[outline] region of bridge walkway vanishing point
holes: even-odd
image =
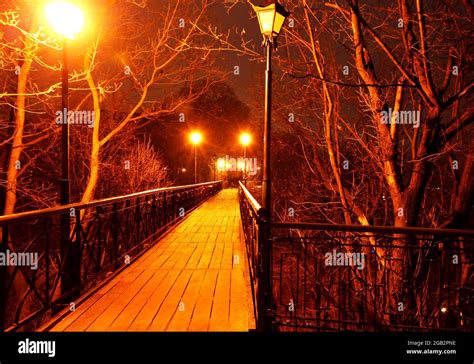
[[[225,189],[205,202],[134,262],[89,297],[73,311],[66,315],[52,326],[46,325],[52,331],[247,331],[255,328],[254,315],[244,238],[242,231],[237,189]]]

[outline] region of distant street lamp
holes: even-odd
[[[244,152],[244,172],[243,176],[245,186],[246,185],[247,179],[247,164],[246,157],[247,157],[246,153],[247,147],[250,143],[251,142],[251,138],[250,134],[246,133],[242,133],[240,136],[240,142],[243,146]]]
[[[217,168],[220,169],[218,170],[222,172],[224,171],[226,167],[226,163],[224,159],[221,158],[217,160]]]
[[[226,162],[224,158],[219,158],[216,163],[217,169],[219,172],[219,178],[221,181],[224,177],[224,172],[226,169]]]
[[[271,141],[271,88],[272,76],[271,63],[272,49],[276,47],[276,39],[280,32],[286,19],[290,14],[282,5],[275,1],[275,2],[267,6],[256,6],[251,4],[257,15],[261,32],[263,37],[263,45],[266,49],[266,66],[265,89],[265,106],[264,129],[264,157],[263,170],[262,189],[263,194],[262,199],[267,219],[271,219],[271,172],[270,165],[271,155],[270,151]]]
[[[197,146],[201,143],[202,139],[202,134],[199,132],[195,131],[190,134],[190,140],[194,147],[194,182],[196,185],[197,181]]]
[[[72,40],[82,29],[84,25],[84,14],[82,10],[74,4],[62,1],[55,1],[47,4],[44,9],[45,16],[48,23],[53,30],[62,37],[63,50],[62,53],[63,60],[62,75],[62,113],[63,117],[62,122],[62,137],[61,176],[61,192],[60,199],[62,205],[68,204],[70,200],[69,158],[69,129],[68,110],[69,106],[68,101],[69,86],[68,81],[68,40]]]

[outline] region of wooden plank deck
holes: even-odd
[[[207,201],[190,214],[186,219],[136,261],[109,282],[56,324],[50,331],[247,331],[255,327],[248,273],[246,273],[247,261],[241,227],[237,189],[226,189]]]

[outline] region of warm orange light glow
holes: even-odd
[[[187,171],[186,170],[185,168],[181,168],[183,169],[181,170],[183,173]]]
[[[226,163],[224,159],[218,159],[217,163],[217,167],[219,171],[224,171],[226,166]]]
[[[202,135],[201,133],[196,131],[197,132],[192,132],[190,135],[190,140],[192,144],[197,145],[201,143],[202,139]]]
[[[242,172],[245,168],[245,162],[240,160],[237,162],[237,166],[238,170],[242,170]]]
[[[245,146],[248,146],[251,142],[251,138],[250,134],[246,133],[242,133],[240,136],[240,143]]]
[[[54,1],[46,5],[44,9],[46,19],[54,31],[67,38],[72,39],[81,31],[84,25],[84,14],[82,10],[74,4],[63,1]]]

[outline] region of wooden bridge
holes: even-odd
[[[221,181],[157,189],[124,196],[0,217],[0,251],[3,255],[22,254],[39,257],[35,267],[0,265],[0,331],[182,331],[315,330],[322,331],[435,330],[454,329],[472,331],[474,321],[470,309],[470,294],[463,280],[463,272],[470,266],[474,247],[474,231],[468,230],[383,227],[273,221],[268,221],[264,210],[243,184],[237,189],[224,189]],[[355,252],[363,257],[363,265],[356,267],[345,264],[326,264],[328,252]],[[430,293],[429,300],[422,296],[427,289],[415,289],[411,259],[420,263],[424,277],[417,278],[422,286],[434,281],[439,289]],[[420,307],[410,303],[404,292],[420,293]],[[402,315],[397,308],[398,302],[407,302]],[[456,264],[451,264],[453,257],[460,257]],[[401,271],[407,279],[399,280]]]
[[[247,331],[255,327],[249,278],[246,272],[247,262],[240,218],[237,189],[225,189],[202,204],[183,221],[137,260],[93,294],[73,311],[49,328],[52,331]]]

